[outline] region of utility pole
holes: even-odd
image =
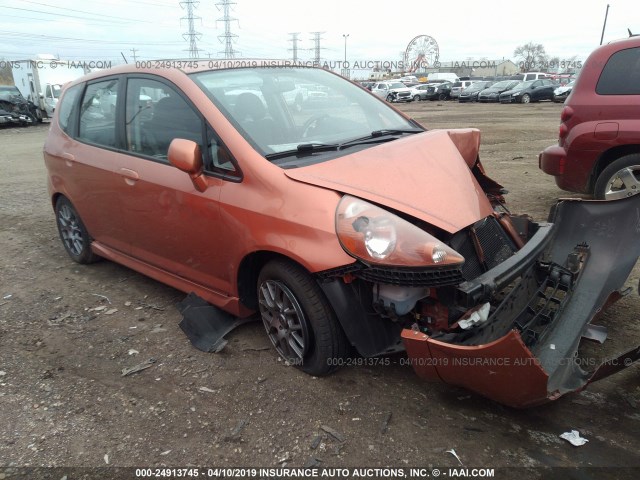
[[[349,34],[343,34],[344,42],[344,62],[341,74],[342,74],[342,76],[346,78],[350,78],[350,74],[349,70],[346,66],[347,62],[347,40],[349,36]]]
[[[137,60],[136,52],[139,50],[135,48],[130,49],[131,53],[132,51],[132,55],[135,63]]]
[[[292,51],[293,61],[293,62],[297,62],[298,60],[298,42],[301,40],[297,37],[300,33],[301,32],[297,32],[293,33],[288,33],[291,37],[290,41],[292,42],[292,48],[288,51]]]
[[[314,46],[312,50],[314,53],[314,63],[316,64],[320,64],[320,55],[321,47],[320,45],[322,40],[321,35],[326,32],[312,32],[310,33],[314,36],[310,39],[314,42]]]
[[[223,17],[216,21],[224,23],[225,34],[218,36],[219,41],[225,45],[224,51],[218,52],[224,54],[224,59],[230,59],[235,58],[241,53],[233,48],[233,44],[237,39],[238,35],[231,33],[231,23],[238,20],[230,16],[231,7],[237,3],[229,0],[222,0],[215,4],[217,9],[223,13]]]
[[[180,2],[180,6],[184,9],[186,9],[187,16],[180,19],[182,20],[187,20],[188,24],[188,31],[183,34],[183,38],[189,41],[189,58],[198,58],[199,53],[196,41],[202,37],[201,33],[195,30],[194,21],[197,19],[201,20],[201,17],[194,15],[194,11],[198,6],[200,2],[196,0],[185,0]]]
[[[601,36],[600,45],[602,45],[606,26],[609,8],[609,4],[607,4],[607,5],[604,22]]]

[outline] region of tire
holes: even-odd
[[[521,98],[520,103],[527,104],[531,102],[531,98],[529,94],[524,94]]]
[[[446,100],[446,96],[447,97],[445,93],[440,93],[438,96],[438,100],[441,101],[442,101]]]
[[[349,353],[349,344],[332,308],[318,285],[308,272],[291,261],[278,259],[268,262],[262,269],[258,278],[257,286],[259,310],[268,336],[280,356],[303,371],[311,375],[320,376],[331,373]],[[286,322],[281,323],[286,317]]]
[[[393,96],[389,94],[388,96],[387,94],[386,100],[387,102],[392,103],[393,99]]]
[[[91,251],[91,244],[92,240],[87,231],[79,215],[69,200],[65,197],[61,196],[57,201],[55,207],[56,222],[61,240],[68,255],[76,262],[82,264],[86,264],[93,263],[101,258]]]
[[[616,160],[604,169],[597,179],[594,190],[594,195],[596,199],[603,200],[611,200],[628,197],[640,193],[640,154],[637,153],[624,156]]]
[[[413,101],[417,101],[416,102],[420,101],[420,96],[418,95],[416,95],[413,97]]]

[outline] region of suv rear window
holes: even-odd
[[[596,87],[596,93],[600,95],[636,95],[640,94],[640,48],[636,47],[619,51],[613,54],[607,62],[601,74]]]

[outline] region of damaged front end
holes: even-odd
[[[584,372],[576,356],[581,337],[597,338],[599,331],[589,323],[601,310],[622,296],[619,292],[640,255],[640,196],[612,202],[561,200],[552,210],[548,224],[542,224],[522,249],[494,268],[471,280],[461,283],[456,289],[456,301],[474,311],[478,306],[488,303],[491,311],[481,320],[461,329],[460,321],[447,331],[434,331],[417,324],[402,331],[402,337],[416,373],[423,378],[436,379],[462,386],[510,406],[523,407],[539,404],[584,387],[590,382],[601,378],[630,365],[640,357],[640,349],[636,348],[604,363],[593,372]]]
[[[37,122],[35,112],[36,108],[34,104],[16,95],[0,97],[0,124],[6,124],[29,125]]]
[[[324,272],[322,286],[335,308],[347,335],[360,353],[366,356],[385,354],[405,348],[413,368],[420,377],[462,386],[509,406],[525,407],[543,403],[584,387],[589,383],[628,366],[640,357],[640,349],[634,349],[606,362],[594,372],[584,372],[577,357],[581,338],[602,338],[602,332],[589,323],[604,308],[622,296],[621,289],[640,255],[640,195],[622,200],[607,202],[562,199],[551,211],[548,223],[536,223],[527,218],[498,212],[449,237],[446,243],[465,258],[465,264],[432,268],[386,268],[360,261],[339,271]],[[330,281],[340,275],[342,282]]]

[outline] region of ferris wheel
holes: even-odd
[[[426,35],[419,35],[412,39],[407,46],[404,57],[405,64],[409,66],[408,71],[413,72],[427,68],[438,67],[439,49],[437,42],[433,37]]]

